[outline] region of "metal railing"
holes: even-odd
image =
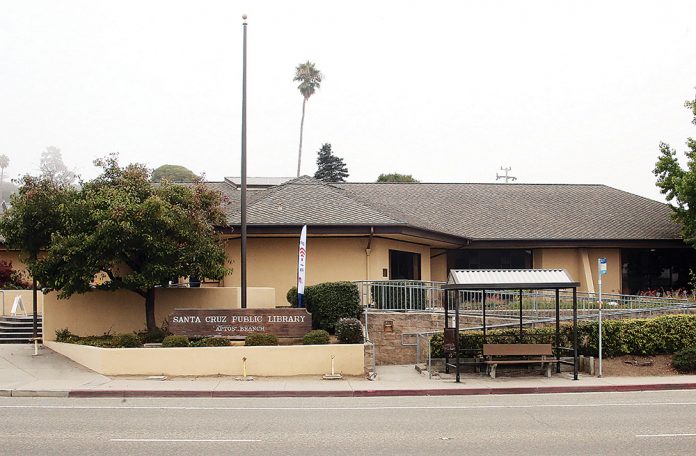
[[[442,291],[443,282],[418,281],[414,280],[386,280],[382,281],[354,281],[359,289],[361,304],[367,308],[373,309],[401,311],[430,310],[442,309],[443,296]]]
[[[381,281],[354,281],[359,290],[361,304],[367,309],[394,311],[426,311],[439,312],[443,311],[443,282],[406,280],[383,280]],[[685,298],[662,297],[603,293],[602,298],[604,311],[609,313],[630,310],[655,309],[687,306],[696,302]],[[501,313],[510,312],[520,312],[520,290],[491,290],[486,292],[486,311]],[[522,310],[528,312],[556,311],[555,290],[521,290]],[[458,301],[461,312],[482,312],[483,291],[457,291],[450,303],[451,310]],[[599,308],[598,293],[577,292],[577,303],[579,311],[591,313]],[[561,310],[572,310],[572,293],[568,290],[559,290],[559,302]]]

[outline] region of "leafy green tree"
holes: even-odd
[[[157,168],[152,172],[151,181],[154,182],[160,182],[163,180],[167,180],[171,182],[194,182],[200,179],[200,177],[184,166],[166,164]]]
[[[660,156],[653,171],[657,178],[657,185],[668,201],[674,212],[674,218],[681,224],[683,240],[696,248],[696,140],[688,137],[686,143],[688,149],[685,153],[687,160],[685,169],[678,162],[676,151],[666,143],[660,143]],[[696,96],[693,100],[687,100],[684,105],[693,112],[692,123],[696,124]]]
[[[348,176],[348,170],[342,158],[333,155],[330,143],[324,143],[318,152],[317,162],[318,169],[315,174],[314,177],[325,182],[345,182],[345,180]]]
[[[50,245],[52,236],[62,231],[65,227],[65,210],[74,198],[77,191],[71,186],[61,184],[46,177],[34,177],[26,175],[21,180],[21,185],[18,193],[10,197],[11,206],[0,218],[0,234],[5,238],[5,242],[8,247],[18,249],[26,255],[25,261],[28,270],[32,277],[33,299],[33,307],[35,317],[37,310],[37,284],[39,253]],[[37,322],[34,317],[34,337],[38,336],[36,332]]]
[[[296,68],[293,81],[300,82],[298,88],[303,97],[302,112],[300,131],[297,173],[297,177],[300,177],[303,133],[303,128],[304,124],[306,103],[316,90],[320,88],[323,76],[321,72],[315,68],[315,64],[309,61],[305,63],[299,64]]]
[[[224,248],[216,235],[214,227],[225,223],[220,194],[210,190],[199,183],[192,186],[175,185],[166,181],[156,186],[149,181],[149,172],[143,165],[133,164],[123,167],[119,166],[115,154],[94,162],[104,170],[97,178],[83,185],[68,212],[65,229],[54,234],[46,256],[39,261],[37,270],[39,278],[48,290],[57,290],[61,298],[97,289],[108,290],[126,289],[144,297],[146,326],[149,332],[155,331],[155,287],[167,284],[170,277],[191,276],[221,279],[226,273]],[[93,278],[100,272],[105,272],[109,280],[101,284],[95,284]]]
[[[50,145],[41,155],[40,168],[41,176],[63,186],[68,185],[74,185],[77,179],[77,175],[67,167],[63,161],[61,152],[59,148]]]
[[[381,183],[385,182],[388,183],[392,182],[403,183],[416,183],[421,182],[413,178],[413,176],[409,174],[390,173],[388,174],[380,174],[376,182]]]

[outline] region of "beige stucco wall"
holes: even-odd
[[[124,333],[143,330],[145,326],[145,311],[144,298],[130,291],[120,290],[114,292],[96,291],[80,295],[75,295],[68,299],[58,299],[56,293],[45,294],[43,318],[44,340],[55,340],[55,330],[67,328],[74,334],[81,336]],[[155,316],[156,321],[159,326],[175,308],[239,308],[239,288],[220,288],[176,288],[158,289],[156,293]],[[268,288],[258,289],[248,288],[248,308],[275,307],[275,291]]]
[[[242,358],[247,357],[247,374],[254,376],[274,376],[319,375],[331,372],[331,356],[334,356],[336,372],[346,375],[362,375],[364,371],[364,348],[363,344],[256,347],[139,348],[127,348],[111,349],[53,342],[46,342],[47,347],[103,375],[165,375],[169,376],[242,375]]]
[[[344,238],[309,237],[307,243],[307,259],[306,284],[311,285],[331,281],[386,280],[383,276],[383,268],[389,268],[389,249],[421,253],[421,280],[430,280],[430,247],[411,243],[376,237],[372,239],[369,257],[366,252],[368,237]],[[249,238],[247,249],[247,282],[249,287],[270,287],[276,289],[276,306],[287,305],[286,294],[289,289],[296,285],[298,238]],[[225,287],[240,286],[240,251],[238,239],[231,239],[226,242],[226,252],[233,272],[224,278]]]
[[[621,285],[622,281],[622,267],[620,249],[588,249],[588,254],[591,272],[596,292],[598,291],[598,259],[603,257],[607,259],[607,273],[602,278],[602,290],[606,293],[621,293],[622,289]]]
[[[565,268],[574,280],[580,282],[579,291],[598,291],[597,276],[597,262],[599,257],[606,257],[608,266],[607,273],[603,278],[603,291],[609,293],[621,293],[621,266],[620,249],[539,249],[534,251],[534,268]]]
[[[32,290],[1,290],[2,302],[2,311],[1,315],[9,316],[16,296],[21,296],[23,306],[27,314],[29,315],[33,314],[33,294]],[[39,314],[43,313],[43,293],[37,290],[37,310]],[[18,313],[18,315],[23,315],[23,313]]]
[[[431,281],[446,282],[448,278],[447,259],[447,254],[445,253],[431,258]],[[434,253],[439,253],[439,250],[435,250]]]

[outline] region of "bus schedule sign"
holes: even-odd
[[[312,330],[312,324],[311,315],[305,309],[287,308],[279,309],[176,309],[168,318],[169,330],[172,334],[193,337],[209,337],[213,336],[234,337],[242,337],[256,333],[270,333],[280,337],[301,337]]]

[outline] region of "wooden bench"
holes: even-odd
[[[553,363],[557,361],[553,356],[553,349],[551,344],[483,344],[483,350],[484,362],[487,366],[491,377],[496,378],[496,369],[498,365],[531,364],[540,364],[545,371],[546,377],[551,377],[551,367]]]

